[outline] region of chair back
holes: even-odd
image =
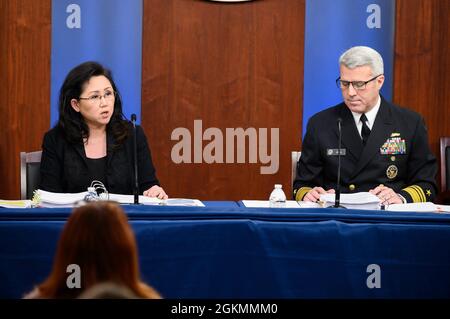
[[[292,151],[291,154],[291,193],[292,195],[293,188],[293,184],[297,174],[298,160],[300,159],[301,153],[302,152],[296,151]]]
[[[40,180],[40,166],[42,151],[36,151],[34,152],[20,152],[20,167],[21,189],[21,199],[31,199],[34,191],[38,188]]]
[[[445,192],[450,190],[450,137],[441,137],[440,140],[440,154],[441,188],[441,192]]]

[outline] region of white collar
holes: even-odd
[[[370,130],[371,129],[372,129],[375,119],[381,104],[381,99],[379,95],[378,98],[377,102],[373,108],[369,111],[365,113],[364,113],[368,119],[367,124]],[[362,115],[362,113],[357,113],[352,111],[352,114],[354,118],[354,120],[358,128],[360,125],[360,118]]]

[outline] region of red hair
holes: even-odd
[[[48,277],[42,284],[38,286],[40,297],[47,298],[76,298],[84,291],[99,283],[110,281],[126,286],[139,297],[148,298],[161,298],[155,290],[141,281],[139,273],[137,246],[133,231],[128,223],[127,218],[123,210],[118,204],[111,202],[94,202],[75,209],[65,225],[58,244],[52,270]],[[66,282],[71,273],[66,273],[67,265],[74,264],[79,265],[81,272],[81,288],[68,288]]]

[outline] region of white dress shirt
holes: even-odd
[[[381,101],[381,99],[379,95],[377,102],[373,108],[365,114],[367,118],[367,122],[366,123],[370,130],[372,130],[373,125],[376,118],[376,116],[380,107]],[[362,113],[360,113],[352,112],[353,117],[359,133],[361,137],[362,126],[362,122],[360,119],[362,115]]]

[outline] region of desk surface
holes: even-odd
[[[142,277],[168,298],[450,298],[450,214],[408,213],[335,209],[265,209],[240,207],[233,202],[210,202],[204,207],[181,207],[123,206],[137,237]],[[0,209],[0,298],[18,298],[46,277],[50,271],[57,240],[71,209]],[[369,265],[379,265],[381,288],[369,288],[367,284],[372,274]]]

